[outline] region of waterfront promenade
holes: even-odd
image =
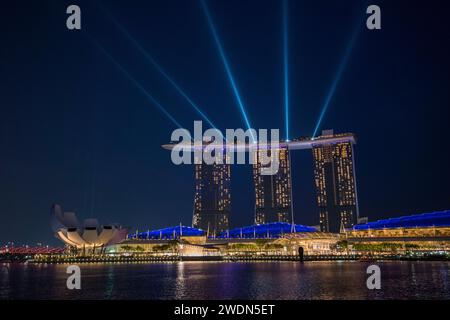
[[[145,255],[147,254],[129,256],[117,255],[68,256],[58,255],[43,255],[27,260],[28,263],[52,263],[56,264],[79,263],[140,263],[163,262],[200,261],[244,262],[259,261],[300,261],[366,261],[387,260],[410,261],[429,260],[438,261],[450,261],[450,255],[425,252],[422,253],[408,254],[365,254],[361,253],[349,254],[304,255],[303,258],[298,255],[230,255],[190,256],[184,256],[176,254],[170,255]]]

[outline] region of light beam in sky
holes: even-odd
[[[229,81],[239,108],[243,117],[247,129],[251,129],[250,121],[247,115],[246,110],[233,75],[231,68],[227,59],[222,45],[220,39],[209,12],[206,4],[204,0],[201,0],[202,7],[212,34],[221,59],[223,64]],[[250,131],[253,142],[256,142],[256,138],[254,136],[252,131]]]
[[[360,31],[360,25],[358,24],[354,31],[348,44],[336,73],[335,77],[330,87],[322,106],[321,112],[317,121],[312,137],[316,137],[318,131],[330,104],[340,80],[346,67],[353,48]]]
[[[198,113],[212,128],[216,128],[215,124],[213,123],[205,113],[188,95],[167,73],[156,61],[144,48],[119,22],[106,8],[100,7],[103,12],[108,16],[115,25],[140,52],[154,68],[156,68],[161,75],[173,86],[176,90]]]
[[[106,55],[113,64],[125,75],[127,79],[131,82],[138,88],[141,93],[145,95],[147,99],[163,113],[171,122],[175,124],[175,126],[179,128],[183,128],[183,126],[163,107],[144,87],[113,57],[98,41],[93,38],[94,37],[89,36],[92,42],[99,48],[102,53]]]
[[[285,137],[288,142],[289,140],[289,72],[288,65],[289,61],[288,48],[288,0],[283,0],[283,56],[284,64],[283,62],[284,70],[284,102],[285,124]]]

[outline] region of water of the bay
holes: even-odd
[[[68,265],[38,264],[0,264],[0,299],[201,299],[364,299],[450,299],[450,262],[434,262],[430,261],[410,262],[387,261],[383,262],[333,261],[325,262],[255,262],[249,263],[231,262],[194,262],[127,264],[80,264],[81,272],[81,290],[69,290],[66,284],[67,278],[71,275],[66,273]],[[377,264],[381,270],[381,290],[371,290],[367,289],[366,280],[370,275],[365,272],[370,264]]]

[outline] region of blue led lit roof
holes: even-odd
[[[203,230],[186,226],[172,226],[174,227],[169,227],[155,230],[151,230],[144,232],[129,234],[127,238],[131,239],[173,239],[177,238],[181,236],[202,236],[206,234]]]
[[[381,229],[388,228],[403,228],[426,227],[431,227],[436,226],[441,227],[446,226],[450,226],[450,210],[419,214],[415,215],[403,216],[395,218],[380,220],[363,224],[358,224],[353,227],[354,230]]]
[[[276,238],[288,233],[292,233],[292,224],[284,222],[275,222],[273,223],[269,223],[236,228],[229,231],[221,233],[217,238]],[[302,225],[295,225],[294,232],[314,232],[318,231],[315,228]]]

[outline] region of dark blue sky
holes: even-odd
[[[89,39],[93,37],[125,68],[185,127],[192,131],[193,121],[202,119],[120,31],[94,1],[16,1],[2,6],[0,24],[1,43],[0,59],[0,242],[34,243],[38,241],[55,243],[49,227],[49,208],[54,201],[83,218],[95,216],[102,222],[116,222],[143,229],[191,222],[193,201],[193,167],[172,165],[168,152],[159,146],[169,141],[174,126]],[[358,138],[355,154],[361,214],[374,219],[450,208],[450,162],[448,121],[450,117],[448,4],[444,1],[413,2],[412,1],[375,1],[382,9],[382,30],[372,31],[361,28],[321,127],[339,132],[354,132]],[[245,127],[199,1],[165,1],[103,1],[102,6],[111,13],[203,110],[220,129]],[[209,0],[208,5],[254,128],[278,128],[284,133],[283,84],[282,1]],[[366,1],[314,1],[290,0],[289,7],[290,100],[291,104],[290,137],[311,135],[332,82],[358,21],[365,18]],[[311,152],[293,154],[295,222],[316,225],[318,216],[314,201]],[[232,174],[232,226],[252,224],[254,200],[250,166],[234,166]],[[66,6],[77,3],[82,9],[82,31],[69,31],[66,27]]]

